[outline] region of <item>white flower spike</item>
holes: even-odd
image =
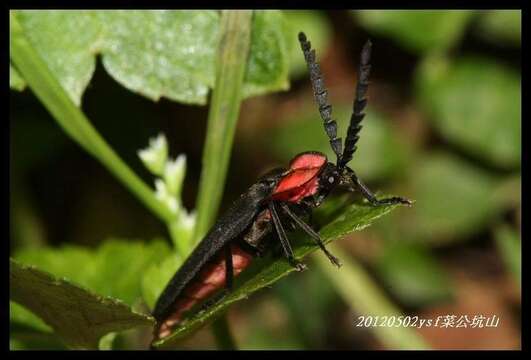
[[[161,133],[156,137],[150,139],[148,148],[143,149],[138,151],[138,155],[148,170],[155,175],[162,176],[166,163],[168,155],[168,146],[166,137]]]

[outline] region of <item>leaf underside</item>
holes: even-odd
[[[84,349],[97,349],[100,338],[110,332],[124,330],[140,326],[149,326],[153,324],[153,319],[149,316],[131,311],[130,307],[121,301],[106,297],[99,296],[65,280],[56,278],[31,266],[25,266],[10,258],[10,298],[40,316],[70,347]]]

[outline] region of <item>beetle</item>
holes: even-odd
[[[302,31],[298,37],[309,70],[314,96],[331,146],[336,156],[336,163],[329,162],[323,153],[312,151],[304,152],[291,159],[288,168],[277,168],[264,175],[234,202],[227,212],[221,216],[169,282],[157,301],[153,314],[157,322],[154,334],[154,341],[168,336],[172,328],[181,321],[185,313],[217,291],[224,288],[228,292],[232,287],[233,279],[247,267],[255,256],[261,256],[272,247],[271,238],[266,236],[273,231],[277,236],[284,254],[291,265],[300,271],[306,268],[304,264],[295,259],[292,247],[288,239],[283,223],[289,222],[292,228],[299,227],[309,235],[334,265],[341,267],[340,261],[328,251],[318,233],[302,219],[311,214],[312,209],[318,207],[336,186],[346,187],[350,191],[358,191],[374,206],[393,204],[411,205],[411,200],[399,197],[378,199],[347,165],[355,152],[367,99],[368,81],[370,69],[371,42],[367,41],[361,52],[353,110],[346,136],[343,152],[341,138],[337,138],[337,123],[332,118],[332,109],[328,102],[322,74],[313,49]]]

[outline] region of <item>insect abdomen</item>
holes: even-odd
[[[194,279],[184,289],[181,294],[174,302],[172,311],[168,317],[162,321],[157,331],[156,337],[160,339],[166,337],[171,333],[171,329],[182,320],[183,315],[195,305],[208,297],[216,291],[224,287],[226,282],[226,261],[222,250],[213,261],[206,264]],[[230,247],[232,256],[233,270],[234,277],[240,274],[250,263],[252,259],[251,255],[243,250],[237,245],[231,244]]]

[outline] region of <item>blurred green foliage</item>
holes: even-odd
[[[422,241],[435,244],[463,239],[473,234],[489,223],[493,216],[503,211],[501,201],[494,196],[495,190],[501,183],[492,175],[476,166],[467,163],[452,155],[441,153],[429,154],[418,163],[418,167],[412,170],[412,177],[411,182],[415,199],[418,199],[412,211],[412,218],[408,223],[410,235],[414,235]]]
[[[510,227],[506,225],[501,225],[496,229],[495,236],[496,242],[504,262],[514,277],[519,289],[521,285],[521,263],[522,259],[521,248],[521,243],[519,234]]]
[[[421,53],[437,50],[446,50],[450,48],[459,41],[464,33],[465,28],[473,13],[472,11],[455,10],[451,11],[427,10],[364,10],[354,12],[358,21],[371,32],[378,34],[382,34],[391,37],[395,40],[402,46],[409,50]]]
[[[499,44],[503,44],[506,42],[510,45],[520,46],[521,40],[521,10],[489,10],[491,11],[482,12],[477,30],[477,34],[486,41],[487,41]]]
[[[430,116],[428,118],[447,140],[462,147],[471,154],[505,168],[513,168],[519,166],[521,149],[521,87],[519,73],[500,65],[494,61],[477,57],[473,58],[462,58],[453,65],[442,56],[437,56],[426,60],[420,66],[417,76],[417,98]]]
[[[307,66],[304,59],[301,55],[300,44],[298,41],[298,34],[302,29],[311,41],[312,46],[317,52],[322,53],[325,51],[331,40],[331,27],[327,19],[323,13],[315,11],[285,10],[283,12],[287,29],[287,39],[289,46],[289,59],[290,61],[289,74],[291,78],[298,78],[307,72]]]
[[[452,288],[446,272],[431,255],[428,249],[419,244],[406,243],[398,239],[395,241],[388,241],[381,255],[377,260],[376,267],[384,281],[387,289],[407,305],[416,306],[447,300],[452,294]]]
[[[310,263],[311,271],[307,271],[295,281],[281,281],[275,286],[273,295],[277,295],[282,300],[282,304],[288,315],[287,325],[293,334],[293,338],[297,339],[300,345],[297,348],[314,349],[322,349],[325,345],[325,340],[321,329],[325,329],[330,321],[329,312],[336,305],[337,297],[335,290],[328,280],[322,273],[319,268]],[[254,348],[276,348],[275,341],[269,341],[266,344],[263,338],[261,346]],[[312,301],[300,301],[301,294]],[[248,338],[253,338],[253,335],[249,335]],[[320,256],[323,254],[315,254]]]
[[[151,266],[146,268],[145,272],[142,276],[141,291],[142,289],[142,296],[147,306],[151,309],[153,309],[157,299],[164,289],[166,285],[175,273],[183,261],[177,253],[172,253],[161,262],[152,264]]]
[[[388,178],[400,173],[411,155],[412,147],[408,142],[396,135],[388,119],[373,110],[369,110],[363,124],[356,154],[350,165],[361,178],[369,180]],[[275,155],[285,163],[295,154],[305,151],[309,149],[325,153],[330,161],[335,161],[335,155],[330,147],[327,137],[323,136],[323,126],[317,110],[313,103],[306,103],[301,111],[291,114],[281,121],[286,124],[274,130],[270,136],[263,141],[268,143]],[[333,117],[338,125],[338,134],[345,134],[350,120],[351,104],[337,104],[333,108]]]

